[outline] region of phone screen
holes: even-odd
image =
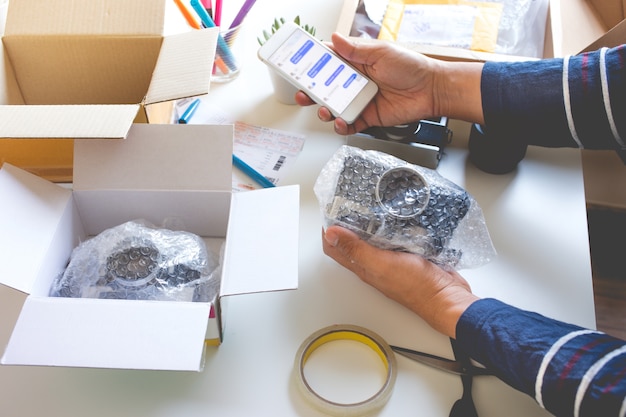
[[[341,114],[354,99],[367,83],[369,81],[338,58],[326,48],[312,40],[303,32],[297,30],[269,57],[270,61],[307,90],[324,101],[325,105],[336,114]]]

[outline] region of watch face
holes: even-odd
[[[211,301],[218,289],[219,279],[212,273],[218,267],[217,256],[209,253],[203,241],[200,237],[187,232],[180,232],[149,227],[136,222],[130,222],[106,230],[75,248],[68,266],[62,275],[55,282],[51,290],[51,296],[83,298],[184,301]]]
[[[116,252],[109,256],[106,261],[106,273],[105,278],[107,283],[116,282],[123,286],[130,287],[143,287],[155,280],[159,266],[160,254],[158,250],[148,242],[141,242],[142,245],[135,244],[125,249]]]
[[[378,202],[390,215],[402,218],[411,218],[421,213],[428,204],[430,191],[425,179],[416,171],[410,168],[402,167],[397,168],[393,168],[383,173],[378,180],[376,187],[376,197]]]
[[[174,287],[189,283],[200,278],[201,273],[182,264],[173,263],[164,256],[148,241],[144,241],[139,245],[135,244],[114,253],[106,259],[105,285],[115,284],[129,288],[139,288],[154,285],[162,287]]]

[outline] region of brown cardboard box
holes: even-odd
[[[602,47],[611,47],[626,43],[626,0],[586,0],[592,4],[592,8],[596,15],[596,20],[602,29],[597,34],[598,36],[587,46],[582,50],[593,50]]]
[[[600,16],[606,26],[607,30],[614,27],[626,17],[624,13],[626,6],[626,0],[588,0],[594,7]]]
[[[10,0],[0,54],[0,136],[0,162],[11,162],[54,180],[71,180],[71,138],[124,138],[132,122],[169,123],[172,100],[204,94],[208,91],[218,29],[192,30],[170,0],[105,0],[97,2],[87,2],[80,0],[51,0],[44,3],[37,0]],[[51,138],[57,140],[53,145],[26,141],[34,138]]]
[[[32,173],[54,182],[72,182],[73,160],[73,139],[0,139],[0,166],[5,162],[18,166]]]
[[[611,209],[626,210],[626,195],[616,190],[615,184],[623,184],[626,180],[626,170],[622,161],[613,151],[598,151],[582,150],[582,158],[586,200],[588,205],[607,207]],[[603,37],[587,46],[584,50],[592,50],[605,46],[609,47],[626,43],[626,0],[586,0],[598,17],[598,33],[607,32]],[[617,189],[624,189],[618,185]]]

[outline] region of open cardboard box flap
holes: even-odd
[[[5,33],[2,39],[4,65],[0,66],[0,98],[5,106],[0,107],[0,138],[117,138],[125,136],[117,132],[129,129],[129,105],[135,106],[132,121],[169,122],[169,120],[153,120],[151,107],[174,100],[208,93],[219,28],[192,30],[170,0],[106,0],[96,3],[73,0],[54,0],[43,4],[35,0],[13,0],[9,6]],[[85,105],[120,106],[124,109],[92,109]],[[65,115],[62,108],[37,106],[69,106]],[[47,131],[51,124],[56,129]],[[15,111],[12,106],[23,107]],[[16,111],[21,117],[13,117]]]
[[[140,105],[0,105],[0,136],[8,138],[113,138],[120,139],[125,138],[131,125],[139,110]]]
[[[176,99],[196,96],[208,93],[219,29],[215,28],[207,28],[164,38],[155,70],[152,75],[151,82],[145,97],[144,103],[148,105]]]
[[[612,28],[605,34],[585,48],[582,52],[592,51],[596,50],[602,47],[615,47],[620,45],[626,43],[626,20],[622,20],[622,21]]]
[[[212,304],[206,303],[54,298],[47,296],[52,282],[64,269],[74,247],[81,241],[109,227],[140,217],[158,225],[166,218],[182,218],[186,230],[208,238],[226,238],[223,263],[221,296],[246,293],[292,289],[297,288],[298,187],[294,186],[239,193],[231,193],[232,126],[134,124],[126,141],[94,140],[76,141],[76,183],[73,190],[56,185],[8,164],[0,170],[0,194],[7,197],[0,207],[0,244],[5,262],[0,263],[0,282],[29,294],[2,360],[3,364],[16,364],[118,368],[201,370],[205,334]],[[165,184],[159,189],[153,175],[159,175]],[[137,150],[144,150],[140,156],[133,153]]]

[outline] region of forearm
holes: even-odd
[[[550,147],[574,147],[590,149],[623,149],[626,136],[626,48],[606,49],[563,59],[510,63],[486,63],[482,73],[481,88],[482,104],[486,134],[498,140]]]
[[[626,396],[626,343],[605,334],[547,318],[538,314],[517,309],[495,300],[485,299],[472,304],[462,316],[457,326],[457,341],[472,357],[493,371],[509,385],[534,397],[539,404],[558,416],[595,415],[602,409],[602,415],[617,416]]]
[[[482,106],[481,83],[482,72],[484,63],[474,62],[453,63],[445,61],[438,62],[439,68],[435,79],[433,96],[437,98],[435,101],[435,113],[439,116],[445,116],[474,123],[484,124],[484,119]]]
[[[461,286],[453,285],[448,287],[429,300],[428,305],[416,305],[411,309],[423,318],[437,331],[449,337],[456,338],[457,325],[464,312],[475,302],[480,299],[467,289]]]

